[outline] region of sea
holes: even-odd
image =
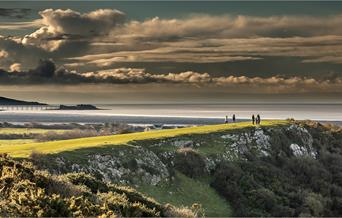
[[[114,123],[123,123],[135,125],[148,125],[152,124],[173,125],[195,125],[216,124],[223,123],[226,115],[230,119],[234,113],[238,121],[250,120],[252,115],[260,114],[261,119],[284,119],[293,118],[297,120],[313,120],[332,123],[341,125],[342,121],[342,104],[290,104],[282,103],[280,104],[107,104],[95,105],[101,110],[20,110],[0,111],[0,122],[25,123],[29,122],[48,123],[103,123],[107,122]]]

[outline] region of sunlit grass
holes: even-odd
[[[4,139],[0,139],[0,147],[4,146],[17,145],[31,143],[35,142],[35,140],[31,139],[14,139],[8,140],[6,139],[2,140]]]
[[[125,144],[132,141],[152,139],[164,138],[190,134],[201,134],[213,132],[224,131],[244,128],[253,126],[250,122],[240,122],[242,123],[237,123],[214,125],[201,126],[185,128],[152,131],[126,134],[122,134],[109,136],[102,136],[85,138],[66,140],[46,142],[36,143],[28,143],[30,144],[4,146],[0,147],[0,153],[7,153],[13,157],[28,157],[33,151],[43,153],[57,153],[66,151],[70,151],[78,149],[96,147],[112,145],[119,145]],[[267,126],[282,125],[287,124],[287,121],[273,120],[268,121],[263,121],[261,126]]]

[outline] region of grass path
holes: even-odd
[[[162,138],[173,137],[181,135],[194,134],[201,134],[222,131],[245,128],[252,126],[250,122],[241,122],[241,123],[200,126],[184,128],[143,132],[124,134],[115,135],[109,136],[103,136],[84,138],[67,140],[53,141],[49,142],[33,143],[3,146],[0,147],[0,153],[6,153],[14,157],[28,157],[33,151],[43,153],[56,153],[84,148],[98,147],[100,146],[125,144],[131,141]],[[273,120],[263,121],[261,126],[269,126],[282,125],[287,124],[287,121]]]

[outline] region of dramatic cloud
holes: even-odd
[[[93,53],[69,59],[73,62],[68,66],[86,66],[109,67],[118,63],[137,62],[178,62],[201,63],[217,63],[243,61],[250,61],[262,59],[266,56],[291,57],[298,57],[304,59],[303,63],[310,63],[306,60],[325,58],[325,63],[341,64],[339,59],[333,58],[342,56],[342,32],[339,27],[342,23],[342,16],[318,17],[299,16],[263,17],[239,16],[235,17],[227,16],[208,16],[202,15],[181,19],[165,19],[155,18],[141,22],[137,21],[131,21],[112,29],[110,33],[102,38],[98,38],[92,41]]]
[[[49,55],[46,51],[31,45],[24,45],[21,43],[21,39],[16,37],[4,37],[0,35],[0,51],[5,51],[0,59],[0,68],[4,69],[8,69],[11,65],[15,63],[20,63],[23,67],[21,68],[26,69],[31,68],[35,66],[37,64],[38,60],[49,56]]]
[[[342,15],[326,17],[292,16],[281,16],[263,17],[241,16],[232,17],[230,16],[196,16],[185,19],[164,19],[156,18],[141,22],[133,21],[126,24],[123,28],[113,32],[115,33],[119,32],[127,37],[132,37],[162,38],[171,39],[194,36],[203,38],[214,35],[219,38],[246,38],[259,36],[260,37],[280,37],[309,36],[338,35],[342,33],[342,30],[338,27],[342,25]]]
[[[91,36],[94,37],[101,35],[107,34],[118,24],[123,22],[124,14],[120,11],[108,9],[101,9],[89,13],[81,14],[72,10],[59,10],[47,9],[39,13],[42,17],[42,21],[43,27],[42,27],[33,33],[24,37],[23,44],[27,44],[36,45],[50,51],[56,50],[64,40],[71,39],[78,39]]]
[[[0,60],[1,67],[7,70],[14,71],[28,70],[40,59],[53,59],[58,65],[62,65],[72,71],[82,72],[97,71],[103,73],[103,69],[122,68],[143,68],[150,72],[161,74],[167,72],[176,73],[190,70],[198,72],[207,72],[210,78],[220,75],[242,75],[250,72],[250,78],[261,77],[266,73],[276,75],[288,73],[294,63],[297,64],[291,75],[302,73],[310,78],[315,76],[309,75],[314,71],[320,76],[329,71],[341,74],[342,54],[342,15],[326,16],[270,16],[266,17],[248,16],[220,16],[198,15],[174,19],[162,19],[158,17],[141,21],[125,19],[126,15],[121,11],[109,9],[101,9],[85,13],[81,13],[71,10],[47,9],[39,12],[41,19],[25,23],[6,23],[0,22],[0,29],[12,29],[36,26],[35,30],[24,36],[16,36],[0,37],[0,49],[9,53]],[[98,78],[97,74],[86,73],[80,79]],[[20,70],[14,70],[14,64],[20,64]],[[166,80],[152,76],[151,80]],[[257,64],[251,68],[244,67],[250,64]],[[145,72],[141,79],[146,80]],[[156,66],[153,70],[148,66]],[[77,73],[73,77],[80,77]],[[107,80],[116,78],[112,76]],[[259,69],[262,64],[263,68]]]
[[[336,92],[336,90],[341,90],[342,86],[342,77],[337,77],[330,80],[318,80],[313,78],[301,77],[290,77],[286,78],[278,76],[266,77],[267,78],[259,77],[233,76],[221,77],[214,77],[207,73],[200,73],[189,71],[180,73],[158,74],[153,74],[145,72],[143,69],[115,69],[107,71],[93,72],[80,74],[81,77],[85,79],[86,82],[92,81],[110,83],[171,83],[190,84],[198,86],[212,86],[228,88],[246,88],[249,90],[256,88],[255,90],[262,90],[262,92],[293,92],[320,91]]]
[[[5,84],[24,84],[28,85],[37,84],[94,84],[98,83],[105,84],[167,84],[171,85],[173,84],[192,85],[196,87],[215,87],[221,89],[228,89],[234,92],[248,92],[253,91],[263,93],[273,93],[278,92],[282,93],[311,92],[317,92],[338,93],[342,92],[342,78],[335,75],[324,80],[320,80],[312,78],[302,77],[283,77],[279,76],[265,77],[228,76],[214,77],[207,73],[201,73],[189,71],[188,72],[161,74],[155,74],[147,72],[143,69],[127,68],[123,68],[94,72],[80,73],[73,71],[69,71],[63,68],[56,68],[55,64],[49,60],[40,61],[40,63],[35,69],[26,71],[19,72],[16,68],[21,66],[14,65],[11,73],[0,69],[0,83]]]

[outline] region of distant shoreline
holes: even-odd
[[[147,116],[140,115],[103,115],[94,111],[95,114],[91,115],[91,111],[89,111],[89,114],[84,114],[78,113],[79,111],[65,110],[66,113],[62,113],[63,110],[57,110],[58,113],[53,113],[53,111],[35,112],[18,112],[0,111],[0,118],[1,122],[22,123],[36,122],[39,123],[73,123],[71,122],[80,123],[107,123],[105,122],[120,123],[142,125],[152,125],[156,124],[171,125],[202,125],[219,124],[224,122],[224,118],[193,117],[171,116],[155,116],[151,115]],[[342,120],[318,120],[320,119],[314,121],[325,123],[332,123],[336,125],[342,125]],[[245,121],[249,121],[251,119],[243,118],[238,118],[237,122]],[[269,120],[271,119],[265,118],[263,120]],[[228,122],[231,123],[231,120]]]

